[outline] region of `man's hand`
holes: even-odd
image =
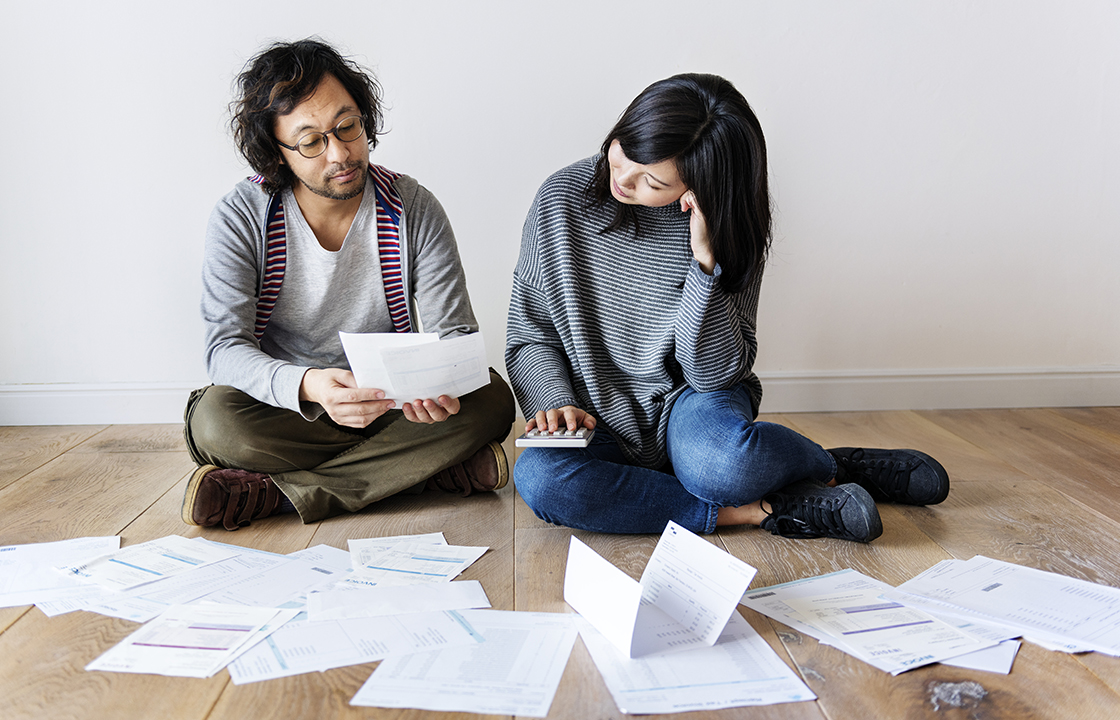
[[[318,402],[332,419],[341,426],[363,428],[395,406],[393,401],[384,399],[384,392],[378,389],[358,388],[354,376],[350,371],[336,368],[310,369],[304,375],[300,386],[299,397],[301,401]]]
[[[560,427],[562,420],[567,430],[574,431],[581,427],[585,427],[590,430],[596,428],[596,418],[581,409],[574,406],[565,406],[560,408],[555,408],[544,411],[538,411],[535,417],[528,421],[525,432],[529,432],[536,428],[555,433]]]
[[[460,411],[460,400],[442,394],[437,400],[427,399],[421,400],[417,399],[412,402],[404,404],[402,408],[404,415],[409,421],[419,423],[430,424],[443,421]]]

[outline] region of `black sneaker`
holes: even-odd
[[[838,484],[855,483],[868,491],[876,501],[891,501],[914,505],[927,505],[939,503],[946,499],[949,491],[949,478],[943,466],[930,456],[914,450],[902,449],[835,448],[827,450],[836,460],[838,468],[836,480]]]
[[[829,537],[868,543],[882,534],[882,523],[873,499],[864,489],[857,485],[830,487],[814,481],[804,479],[765,496],[763,500],[771,506],[770,514],[760,526],[774,534],[792,538]]]

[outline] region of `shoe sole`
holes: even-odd
[[[184,522],[189,525],[202,527],[202,525],[193,520],[192,513],[193,509],[201,484],[202,480],[206,474],[212,471],[220,469],[218,466],[210,465],[199,466],[192,475],[187,485],[181,509],[181,517]]]
[[[491,441],[488,445],[494,454],[498,473],[498,480],[493,490],[495,491],[504,487],[508,484],[509,474],[508,462],[503,448],[500,443]]]

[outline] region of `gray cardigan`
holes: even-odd
[[[270,196],[258,185],[245,179],[220,201],[212,212],[207,230],[202,276],[201,312],[205,331],[205,359],[209,377],[213,383],[232,386],[267,404],[300,412],[310,420],[319,416],[323,410],[317,405],[299,402],[298,393],[306,368],[264,353],[253,332],[257,302],[262,287],[265,255],[265,225]],[[475,332],[477,328],[452,228],[438,200],[411,177],[401,175],[393,185],[405,204],[400,227],[402,277],[414,328],[437,333],[442,337]],[[303,355],[314,355],[314,348],[298,348]],[[367,328],[359,331],[375,331],[379,328]]]

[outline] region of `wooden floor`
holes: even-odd
[[[751,527],[721,531],[712,540],[759,570],[753,588],[850,567],[895,585],[945,558],[982,554],[1120,588],[1120,408],[811,414],[764,417],[791,426],[826,446],[854,445],[922,448],[942,460],[954,482],[947,502],[932,508],[881,506],[885,534],[870,546],[829,540],[785,540]],[[177,425],[0,428],[0,545],[119,534],[125,546],[171,534],[208,538],[283,553],[322,543],[346,549],[346,539],[443,530],[450,543],[492,548],[463,577],[481,581],[495,609],[570,612],[561,597],[569,530],[538,521],[509,486],[499,493],[462,499],[438,493],[389,500],[358,514],[303,526],[294,515],[271,518],[234,533],[188,527],[178,518],[182,493],[192,467]],[[136,628],[133,623],[82,612],[47,619],[37,608],[0,609],[0,719],[131,718],[235,720],[263,718],[410,718],[442,714],[349,707],[348,702],[376,664],[235,687],[224,670],[208,681],[83,671],[84,666]],[[819,696],[819,701],[688,715],[718,718],[807,718],[836,720],[882,718],[1120,718],[1120,659],[1094,654],[1071,656],[1024,644],[1010,676],[932,666],[893,677],[745,609],[739,609]],[[579,720],[620,717],[585,649],[578,640],[549,717]],[[635,577],[640,575],[657,537],[578,534],[584,542]]]

